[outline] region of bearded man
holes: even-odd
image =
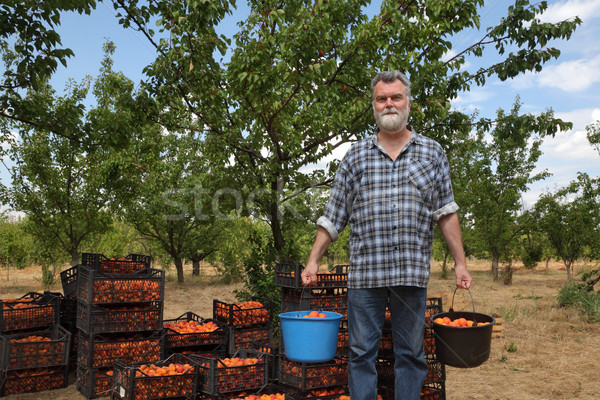
[[[427,289],[433,238],[433,222],[437,223],[454,258],[457,288],[469,289],[472,280],[466,266],[461,231],[452,189],[448,160],[442,147],[435,141],[417,133],[407,124],[411,104],[409,79],[400,71],[383,71],[371,81],[372,104],[378,131],[353,145],[347,152],[339,166],[324,213],[317,221],[318,226],[315,241],[302,275],[302,281],[307,284],[315,282],[321,259],[330,243],[338,239],[339,233],[350,224],[350,265],[348,275],[349,387],[351,400],[377,400],[377,381],[376,360],[387,308],[391,314],[395,363],[395,400],[418,400],[428,370],[424,354],[424,333]]]

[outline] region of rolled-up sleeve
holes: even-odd
[[[439,161],[437,179],[434,207],[434,211],[432,216],[434,221],[438,221],[442,216],[456,212],[460,208],[454,200],[453,190],[451,181],[450,168],[446,155],[443,152],[439,157]]]

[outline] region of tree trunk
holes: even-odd
[[[270,204],[270,224],[274,242],[274,246],[276,253],[280,258],[282,262],[291,262],[290,255],[283,253],[285,243],[281,227],[281,212],[278,199],[279,193],[279,186],[278,179],[274,179],[271,183]]]
[[[72,249],[71,252],[71,258],[72,256],[71,265],[73,267],[79,264],[79,253],[77,249]]]
[[[496,282],[498,281],[499,275],[499,257],[495,255],[492,258],[492,271],[493,281]]]
[[[449,253],[448,252],[444,252],[444,256],[442,266],[442,274],[441,274],[444,279],[447,277],[447,262],[449,255]]]
[[[551,257],[548,257],[546,261],[545,272],[547,273],[549,270],[549,264],[551,260]]]
[[[567,262],[568,261],[564,261],[565,266],[566,268],[568,280],[571,281],[572,279],[572,275],[571,271],[573,263],[573,261]]]
[[[513,261],[512,259],[508,262],[507,262],[505,267],[503,271],[503,283],[506,285],[511,285],[512,283],[513,270],[512,267]]]
[[[327,258],[327,262],[329,269],[333,268],[334,264],[334,259],[333,252],[329,251],[327,251],[326,254]]]
[[[193,259],[192,262],[193,269],[192,270],[192,275],[195,276],[199,276],[200,274],[200,264],[199,260]]]
[[[177,275],[177,280],[178,284],[183,284],[184,282],[184,278],[183,263],[181,257],[177,257],[173,259],[176,267]]]

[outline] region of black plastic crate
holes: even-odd
[[[213,319],[223,322],[230,326],[242,327],[268,323],[272,321],[272,302],[269,298],[253,297],[248,300],[235,303],[227,303],[214,299],[213,302]]]
[[[119,258],[108,258],[102,254],[90,253],[82,253],[82,260],[81,264],[86,266],[93,267],[101,272],[110,273],[133,273],[150,268],[151,256],[147,255],[134,254],[130,254],[125,257]]]
[[[297,400],[296,391],[292,388],[287,387],[274,383],[270,383],[260,389],[244,390],[237,392],[228,393],[221,395],[212,396],[204,394],[198,396],[198,400],[244,400],[253,399],[257,400],[264,395],[280,395],[277,397],[271,397],[278,399]]]
[[[379,358],[394,358],[393,339],[392,330],[384,330],[381,337],[379,346],[378,355]],[[424,343],[424,351],[427,358],[437,357],[436,353],[435,340],[435,336],[432,329],[425,328]]]
[[[342,396],[349,396],[348,386],[341,386],[319,389],[315,389],[307,392],[297,391],[292,395],[294,400],[338,400]]]
[[[132,303],[134,302],[145,303],[164,300],[165,274],[163,270],[153,269],[144,270],[129,274],[111,274],[97,271],[92,268],[84,266],[80,266],[78,270],[78,299],[89,304],[124,303]]]
[[[220,345],[206,345],[194,346],[182,347],[171,349],[165,348],[165,356],[168,357],[174,354],[181,354],[189,356],[198,356],[208,358],[218,359],[222,359],[227,357],[227,347],[224,343]]]
[[[68,331],[73,332],[76,328],[77,305],[77,301],[75,297],[65,297],[63,296],[60,300],[60,315],[59,320],[61,325],[67,329]]]
[[[1,347],[0,362],[0,368],[4,370],[12,370],[34,368],[42,368],[56,366],[61,366],[68,364],[70,351],[71,339],[71,333],[59,325],[54,326],[40,331],[0,336]]]
[[[90,399],[109,396],[112,389],[113,381],[113,367],[103,368],[96,368],[88,369],[78,364],[76,374],[76,388],[82,395],[88,399]]]
[[[436,356],[426,356],[427,363],[428,369],[428,373],[425,380],[425,383],[431,383],[440,381],[444,381],[446,379],[445,366],[444,364],[440,362]]]
[[[391,330],[384,330],[382,333],[379,346],[378,353],[378,357],[385,359],[390,359],[394,358],[393,335]]]
[[[426,329],[433,327],[433,323],[430,319],[430,317],[436,314],[443,312],[442,305],[442,298],[438,297],[431,297],[426,299],[425,321],[425,325]],[[391,331],[391,315],[389,309],[386,309],[385,320],[383,328],[384,331]]]
[[[116,304],[90,304],[79,300],[77,307],[77,328],[87,334],[100,333],[128,333],[142,331],[154,331],[162,329],[163,317],[163,301],[157,301],[146,303]]]
[[[433,327],[433,322],[431,319],[431,317],[439,313],[443,312],[443,306],[441,297],[431,297],[427,299],[425,318],[425,326],[430,328]]]
[[[282,355],[280,358],[280,366],[279,383],[285,385],[292,387],[304,392],[328,387],[347,385],[348,381],[347,368],[348,360],[344,357],[340,357],[336,356],[333,360],[325,362],[315,363],[296,362],[288,359]]]
[[[228,347],[228,354],[233,354],[240,349],[249,348],[256,343],[265,346],[273,346],[273,323],[268,323],[266,324],[243,327],[229,326],[228,329],[229,334]]]
[[[339,329],[338,334],[338,340],[337,344],[336,355],[341,356],[348,356],[349,346],[349,335],[348,324],[347,320],[341,320]]]
[[[77,309],[77,301],[75,296],[68,297],[59,292],[44,291],[43,294],[45,300],[48,296],[56,296],[59,300],[59,324],[72,333],[75,328],[75,325]]]
[[[421,390],[420,400],[446,400],[445,381],[440,381],[438,382],[433,382],[424,384]]]
[[[65,297],[72,298],[77,298],[77,285],[78,269],[79,265],[76,265],[60,273],[61,281],[63,289],[63,293]]]
[[[180,354],[175,354],[168,358],[152,364],[159,368],[164,368],[168,371],[171,365],[179,365],[182,369],[176,370],[178,374],[157,375],[151,373],[148,364],[129,364],[118,360],[114,362],[113,398],[128,400],[172,399],[195,398],[198,388],[198,368],[195,362],[190,358]]]
[[[302,289],[304,286],[301,279],[301,274],[304,268],[304,266],[300,264],[280,263],[275,263],[275,285],[282,287],[294,289]],[[310,288],[343,288],[347,287],[348,265],[335,265],[330,271],[323,273],[317,273],[317,279],[316,283],[305,287]]]
[[[436,342],[435,335],[432,328],[425,328],[424,347],[424,351],[426,356],[429,357],[437,357],[436,346]]]
[[[281,312],[315,310],[320,310],[336,312],[342,314],[342,318],[347,319],[347,303],[348,295],[347,288],[310,289],[289,289],[283,288],[282,293]]]
[[[378,358],[376,361],[376,368],[378,375],[378,383],[383,386],[387,386],[394,387],[394,370],[395,358]],[[425,379],[425,383],[431,383],[445,380],[445,366],[435,357],[426,357],[428,372]]]
[[[43,392],[55,389],[63,388],[68,386],[68,368],[67,365],[48,368],[20,370],[4,371],[0,372],[0,396],[5,396],[22,393]],[[48,397],[46,393],[43,397]]]
[[[268,361],[265,354],[260,352],[248,349],[240,349],[229,359],[213,359],[195,356],[191,358],[198,364],[199,372],[199,379],[198,392],[213,396],[237,392],[244,390],[248,391],[260,389],[268,384]],[[228,363],[231,360],[237,358],[249,360],[250,364],[246,365],[232,365]]]
[[[70,348],[69,365],[71,367],[76,367],[78,362],[78,346],[79,330],[75,329],[75,331],[71,332],[71,344]]]
[[[192,312],[187,312],[176,318],[164,320],[163,325],[166,334],[165,339],[165,345],[168,350],[175,352],[178,348],[198,346],[217,345],[226,345],[228,340],[228,332],[226,323],[213,319],[205,319]],[[188,332],[185,330],[193,330]]]
[[[87,335],[80,331],[78,339],[78,363],[87,369],[107,367],[111,366],[117,358],[126,363],[145,363],[157,361],[164,359],[163,346],[163,335],[162,331],[151,333],[121,334],[99,334]]]
[[[378,386],[383,386],[394,387],[394,370],[395,358],[377,358],[376,363],[376,369],[378,377]]]
[[[50,327],[59,323],[60,314],[59,313],[60,301],[59,297],[46,295],[35,292],[30,292],[17,299],[10,299],[0,300],[0,333],[16,333],[28,330],[43,329]]]
[[[268,374],[270,382],[274,382],[278,381],[279,374],[280,352],[279,347],[264,344],[259,341],[257,341],[249,344],[248,348],[264,354],[268,365],[269,372]]]

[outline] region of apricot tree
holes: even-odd
[[[468,130],[463,113],[451,109],[451,99],[474,86],[483,86],[491,76],[504,80],[528,71],[540,71],[546,62],[559,56],[560,50],[548,45],[553,39],[568,39],[581,20],[575,18],[554,24],[541,22],[539,16],[547,7],[546,2],[532,4],[525,0],[516,0],[498,25],[489,27],[479,40],[459,49],[452,48],[451,38],[464,30],[479,26],[478,8],[483,5],[483,0],[424,0],[382,1],[379,14],[370,16],[364,11],[370,0],[329,1],[325,0],[249,1],[250,12],[231,41],[218,33],[218,25],[228,13],[234,12],[233,3],[227,0],[154,2],[113,0],[123,24],[138,29],[157,50],[157,59],[144,70],[149,77],[144,89],[166,109],[185,109],[194,116],[206,144],[205,154],[216,165],[223,165],[237,178],[239,187],[262,188],[264,195],[255,199],[258,211],[269,219],[276,249],[281,251],[285,245],[285,220],[293,214],[286,204],[294,195],[330,181],[337,165],[337,160],[315,169],[306,168],[319,164],[342,144],[360,139],[375,129],[371,114],[370,79],[382,69],[401,69],[411,77],[413,104],[410,122],[416,129],[451,147],[453,135],[457,130]],[[475,70],[465,68],[466,57],[481,57],[492,52],[498,61]],[[550,135],[558,129],[558,124],[549,124]]]

